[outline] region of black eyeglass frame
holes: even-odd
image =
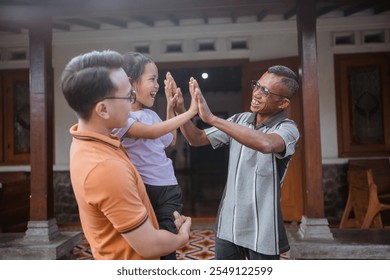
[[[132,89],[130,93],[130,96],[128,97],[116,97],[112,96],[106,97],[102,99],[97,101],[96,103],[100,102],[106,99],[121,99],[128,100],[132,103],[130,104],[134,104],[136,100],[136,92]]]
[[[272,92],[267,88],[263,86],[261,86],[259,82],[255,80],[252,80],[251,83],[251,87],[253,91],[260,89],[260,92],[266,97],[270,96],[268,95],[270,94],[281,97],[286,98],[290,100],[290,97],[279,94],[274,93]]]

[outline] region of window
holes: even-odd
[[[183,52],[182,47],[182,43],[180,42],[170,42],[172,43],[167,43],[166,46],[165,53],[181,53]]]
[[[0,106],[1,110],[0,119],[0,165],[29,164],[30,152],[30,111],[29,88],[29,71],[27,70],[16,70],[0,71]]]
[[[345,54],[334,56],[335,68],[336,93],[337,113],[338,141],[339,157],[345,157],[378,156],[390,156],[390,82],[390,53]]]

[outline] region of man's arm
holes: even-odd
[[[141,226],[136,229],[122,235],[136,252],[143,257],[148,258],[158,257],[166,255],[184,246],[188,242],[190,233],[191,222],[191,218],[187,217],[181,216],[182,221],[178,233],[174,234],[168,231],[164,230],[158,230],[153,227],[149,219],[146,220]]]
[[[275,133],[268,134],[225,120],[213,115],[208,106],[206,101],[201,93],[200,89],[197,87],[195,91],[198,102],[199,115],[203,121],[215,127],[224,132],[240,143],[250,148],[258,151],[264,153],[282,153],[285,149],[285,143],[282,137]]]
[[[222,119],[215,116],[208,121],[202,120],[224,132],[243,145],[263,153],[282,153],[285,149],[285,143],[282,137],[275,133],[267,134],[257,130],[251,129],[241,125]]]

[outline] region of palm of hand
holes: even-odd
[[[213,115],[210,110],[203,96],[199,95],[198,100],[198,111],[199,115],[204,122],[207,122],[211,119]]]

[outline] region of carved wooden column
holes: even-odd
[[[31,185],[30,208],[30,219],[25,236],[25,240],[32,241],[49,241],[57,237],[59,233],[58,229],[54,216],[53,183],[53,137],[54,120],[53,107],[54,109],[53,94],[52,47],[52,37],[51,22],[49,18],[44,18],[40,20],[36,20],[30,25],[29,32],[30,77],[30,115],[31,123],[30,127],[31,165]]]
[[[299,233],[302,238],[321,238],[332,239],[333,237],[330,231],[327,219],[324,218],[324,203],[322,185],[322,162],[320,132],[319,105],[319,96],[317,70],[316,16],[316,1],[312,0],[297,0],[297,23],[298,33],[299,55],[301,59],[301,85],[303,97],[303,138],[305,154],[304,191],[304,213],[300,226]]]

